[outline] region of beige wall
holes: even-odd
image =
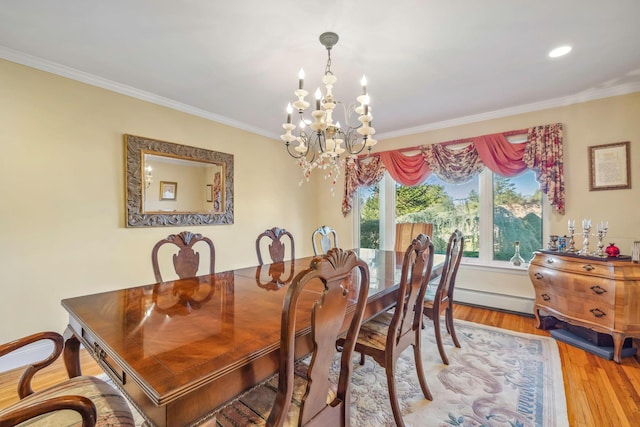
[[[317,223],[314,215],[316,203],[309,186],[298,186],[300,176],[295,161],[287,155],[280,142],[166,108],[6,61],[0,59],[0,183],[0,285],[3,289],[0,304],[0,343],[41,330],[64,331],[68,318],[59,300],[70,297],[154,282],[150,259],[151,248],[159,239],[186,229],[202,233],[213,239],[217,250],[217,271],[256,264],[255,237],[267,228],[278,225],[286,228],[297,237],[296,250],[299,255],[312,255],[310,236]],[[235,170],[235,225],[144,228],[131,229],[124,226],[124,137],[126,133],[234,154]]]

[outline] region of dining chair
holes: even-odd
[[[366,355],[370,356],[381,366],[385,369],[391,406],[396,426],[404,426],[397,395],[395,380],[396,362],[402,352],[409,346],[413,346],[413,350],[418,379],[425,398],[432,400],[432,396],[426,381],[421,354],[421,332],[423,303],[433,264],[433,244],[428,236],[420,233],[405,250],[402,265],[399,289],[396,303],[392,310],[385,311],[366,322],[361,326],[355,347],[355,351],[361,354],[360,365],[364,364]],[[343,345],[344,340],[338,340],[338,346]]]
[[[261,243],[263,239],[270,239],[271,243],[268,245],[268,249],[272,264],[273,263],[283,262],[285,255],[285,245],[281,239],[287,236],[291,245],[290,256],[291,261],[295,258],[295,243],[292,234],[284,229],[278,227],[274,227],[259,234],[256,240],[256,251],[259,265],[264,265],[261,248]]]
[[[328,226],[324,225],[317,228],[312,234],[312,241],[314,253],[316,255],[327,253],[330,248],[334,247],[338,247],[338,240],[336,231],[332,228]]]
[[[153,269],[156,282],[163,282],[162,276],[160,270],[158,255],[160,248],[164,245],[169,244],[174,245],[179,249],[178,253],[173,255],[173,265],[176,273],[180,279],[192,277],[196,277],[200,261],[200,253],[194,251],[193,248],[196,243],[203,242],[207,244],[209,249],[209,274],[213,274],[215,270],[215,248],[212,240],[198,233],[193,233],[189,231],[184,231],[177,234],[172,234],[156,243],[153,248],[151,256]]]
[[[404,252],[409,244],[410,245],[415,236],[419,234],[423,234],[431,238],[433,231],[433,223],[396,223],[396,229],[394,250],[397,252]]]
[[[464,245],[464,238],[462,234],[459,230],[455,230],[450,236],[447,247],[444,264],[440,277],[432,280],[425,295],[423,312],[425,316],[433,321],[435,336],[439,352],[443,363],[448,365],[449,363],[442,341],[440,325],[440,314],[445,310],[445,322],[447,331],[451,336],[455,346],[460,349],[460,345],[455,332],[453,318],[453,297],[456,278],[460,263],[462,258]]]
[[[353,252],[334,247],[325,255],[314,257],[309,268],[299,273],[287,288],[284,298],[281,320],[280,352],[278,374],[225,406],[216,415],[217,426],[265,425],[269,427],[286,425],[307,426],[350,426],[350,394],[352,365],[351,360],[359,327],[363,318],[369,288],[369,272],[367,264]],[[309,359],[302,359],[305,363],[295,361],[296,339],[298,317],[310,319],[311,327],[312,352]],[[355,303],[355,307],[344,339],[341,355],[335,348],[336,339],[344,334],[342,328]],[[335,358],[339,358],[339,372],[336,385],[330,381],[330,371]]]
[[[45,359],[28,365],[17,385],[17,391],[20,400],[6,408],[0,410],[0,426],[12,426],[25,422],[35,426],[59,426],[82,425],[82,427],[105,426],[134,426],[134,418],[123,396],[106,382],[91,376],[81,376],[70,378],[57,384],[35,391],[32,388],[31,380],[36,373],[56,361],[63,351],[64,343],[63,336],[56,332],[41,332],[0,345],[0,357],[15,351],[21,350],[25,346],[44,341],[50,341],[54,344],[51,354]]]

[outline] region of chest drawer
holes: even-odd
[[[542,254],[534,260],[535,265],[545,269],[556,270],[566,273],[605,278],[614,278],[615,274],[613,266],[609,263],[602,261],[564,257],[548,254]]]
[[[615,304],[615,296],[616,288],[615,281],[610,279],[596,276],[582,275],[574,273],[569,273],[558,270],[540,267],[536,265],[531,265],[529,273],[533,285],[536,290],[540,287],[544,287],[546,292],[557,294],[565,294],[574,296],[578,298],[585,298],[603,302],[611,305]]]
[[[546,307],[577,319],[581,319],[609,327],[613,327],[615,316],[615,299],[609,294],[596,294],[592,292],[586,296],[584,292],[568,291],[560,292],[544,282],[535,287],[536,295],[536,304]]]

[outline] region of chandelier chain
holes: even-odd
[[[333,75],[332,71],[331,70],[331,48],[327,48],[327,53],[328,57],[325,69],[325,75]]]

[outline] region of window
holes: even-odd
[[[358,195],[360,218],[360,248],[380,249],[380,186],[376,185],[371,187],[360,187]]]
[[[465,237],[464,255],[467,261],[485,264],[508,262],[514,254],[516,241],[520,241],[520,254],[527,261],[533,257],[533,251],[542,248],[542,199],[540,190],[533,171],[527,171],[519,176],[509,178],[500,176],[487,169],[464,184],[447,184],[433,173],[423,184],[411,187],[395,183],[395,197],[384,197],[384,191],[391,179],[388,175],[375,187],[360,188],[360,247],[386,248],[391,249],[394,242],[380,244],[391,239],[395,222],[427,222],[433,224],[433,241],[437,253],[445,253],[449,236],[454,229],[460,229]],[[387,215],[389,224],[384,224],[385,212],[392,212]]]
[[[455,229],[459,229],[465,237],[464,257],[478,258],[479,236],[479,176],[473,177],[469,182],[462,184],[448,184],[433,174],[423,184],[412,187],[396,184],[396,195],[395,214],[397,223],[414,222],[433,223],[433,234],[432,238],[436,253],[445,253],[449,237]]]

